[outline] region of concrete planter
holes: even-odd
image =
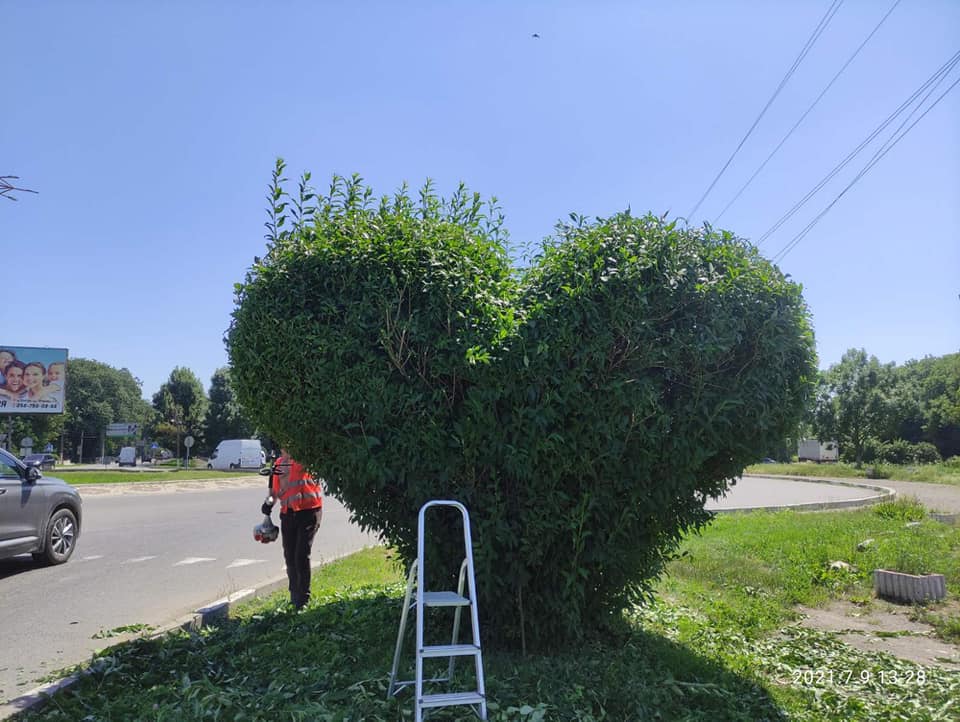
[[[894,571],[878,569],[874,571],[874,588],[877,595],[892,600],[904,602],[913,602],[936,601],[943,599],[946,595],[945,577],[941,574],[913,575]]]
[[[960,524],[960,513],[948,513],[930,512],[930,518],[947,525],[956,525]]]

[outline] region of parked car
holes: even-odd
[[[23,460],[26,465],[36,465],[42,470],[54,470],[57,458],[53,454],[47,453],[35,453],[24,456]]]
[[[126,465],[132,466],[136,466],[137,462],[136,457],[136,451],[135,447],[123,447],[121,450],[117,459],[118,466],[122,467]]]
[[[5,450],[0,449],[0,559],[30,553],[35,560],[51,564],[65,563],[73,553],[81,530],[82,502],[78,491],[61,479],[44,476],[36,464],[27,465]]]

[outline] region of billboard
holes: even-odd
[[[0,414],[50,414],[63,413],[66,383],[67,349],[7,346],[0,345]]]
[[[131,437],[137,435],[139,428],[139,424],[126,422],[108,424],[106,428],[106,437]]]

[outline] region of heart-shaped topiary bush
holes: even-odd
[[[404,191],[376,203],[358,179],[334,179],[329,195],[315,199],[303,181],[297,199],[285,197],[279,163],[270,195],[269,250],[237,287],[237,303],[227,341],[238,397],[257,424],[323,478],[362,526],[379,531],[407,563],[415,559],[417,511],[428,499],[457,499],[470,509],[483,631],[498,644],[561,645],[605,624],[627,605],[646,596],[684,533],[708,522],[704,501],[723,492],[747,464],[761,457],[794,428],[817,373],[813,339],[800,289],[744,242],[727,233],[683,228],[657,217],[618,216],[562,225],[530,267],[518,272],[510,266],[496,209],[461,189],[447,202],[425,189],[416,203]],[[463,553],[458,520],[439,516],[431,528],[428,569],[455,570]],[[293,228],[283,230],[286,209],[293,208]]]

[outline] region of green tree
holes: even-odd
[[[245,416],[235,396],[228,366],[216,370],[211,378],[208,408],[205,421],[205,438],[210,446],[223,439],[242,438],[251,438],[255,433],[255,429]]]
[[[873,356],[868,356],[864,349],[848,349],[839,363],[835,364],[822,374],[815,413],[815,430],[820,439],[836,439],[840,444],[853,450],[853,456],[858,467],[862,465],[865,445],[869,439],[880,439],[891,429],[891,394],[893,383],[893,365],[883,365]]]
[[[66,438],[73,456],[80,461],[99,455],[101,439],[108,424],[118,422],[127,422],[147,425],[153,421],[153,411],[141,395],[141,383],[126,369],[117,369],[99,361],[73,357],[67,363],[66,408],[64,423]]]
[[[902,366],[891,368],[891,377],[887,408],[887,421],[880,435],[881,441],[890,442],[900,439],[915,444],[924,440],[924,405],[922,395],[922,386],[926,371],[924,365],[911,361]]]
[[[917,371],[922,421],[923,439],[935,445],[942,456],[946,458],[960,454],[960,352],[939,357],[930,357],[917,362],[911,362]]]
[[[159,415],[158,433],[166,437],[171,426],[175,432],[178,428],[182,435],[189,434],[195,437],[199,446],[203,445],[203,428],[208,406],[208,401],[201,382],[194,372],[187,368],[177,366],[170,374],[169,378],[153,396],[153,407]],[[164,438],[164,442],[169,442],[169,438]]]
[[[614,621],[627,605],[648,597],[683,535],[709,521],[704,500],[722,493],[743,468],[792,431],[800,419],[816,374],[813,340],[800,290],[746,243],[728,233],[686,228],[657,217],[622,214],[589,222],[575,215],[524,272],[510,268],[499,211],[462,187],[445,200],[426,186],[415,200],[403,190],[378,202],[359,179],[335,179],[329,194],[312,200],[305,178],[296,197],[285,196],[280,163],[271,186],[267,252],[239,286],[228,342],[234,390],[254,422],[322,478],[362,526],[379,531],[409,565],[416,555],[416,528],[419,506],[434,498],[457,499],[471,512],[482,627],[500,645],[565,644]],[[455,578],[463,552],[459,520],[438,515],[427,541],[431,588],[441,588],[448,572]]]
[[[5,444],[15,454],[19,452],[19,446],[22,439],[28,437],[34,440],[33,450],[38,453],[49,443],[53,445],[55,453],[60,454],[60,443],[65,421],[65,414],[30,414],[12,416],[12,436]],[[0,415],[0,433],[8,434],[8,417]]]

